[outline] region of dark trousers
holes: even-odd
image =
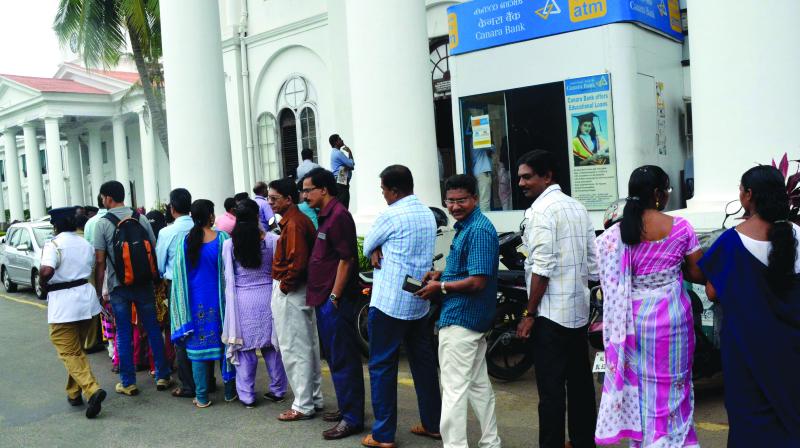
[[[337,399],[338,406],[344,420],[349,424],[356,427],[363,427],[364,421],[365,393],[362,363],[360,352],[357,343],[357,338],[354,321],[354,302],[345,297],[339,300],[338,308],[328,300],[316,308],[317,322],[322,355],[328,362]]]
[[[533,338],[536,379],[540,402],[538,407],[540,428],[539,435],[539,446],[543,448],[563,448],[565,444],[565,413],[568,413],[568,428],[570,440],[575,448],[595,447],[594,437],[596,418],[595,393],[589,359],[586,326],[574,329],[564,327],[544,317],[537,317],[533,329]]]
[[[370,307],[368,325],[370,341],[369,369],[371,385],[371,394],[375,420],[372,431],[373,438],[377,441],[385,443],[394,442],[397,425],[397,381],[400,343],[404,343],[416,392],[421,421],[426,430],[433,433],[440,433],[441,399],[438,379],[437,362],[433,348],[431,330],[428,317],[416,320],[402,320],[391,317],[376,308]]]
[[[336,197],[345,207],[349,209],[350,197],[349,189],[349,185],[337,184],[337,195]]]

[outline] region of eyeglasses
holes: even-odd
[[[447,199],[444,201],[446,205],[450,206],[451,205],[463,205],[467,203],[467,201],[471,199],[471,198],[466,197],[468,198],[451,199]]]
[[[300,190],[302,194],[307,194],[314,190],[321,189],[321,187],[314,187],[310,188],[305,188]]]
[[[286,197],[287,196],[278,195],[280,196],[271,195],[267,197],[268,201],[275,202],[281,199]]]

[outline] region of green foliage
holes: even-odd
[[[363,255],[363,246],[364,238],[359,236],[357,240],[358,242],[358,262],[359,272],[365,272],[373,270],[369,259]]]
[[[74,33],[77,37],[78,49],[87,67],[103,66],[114,67],[127,49],[126,37],[136,38],[146,60],[157,62],[161,55],[160,21],[158,0],[60,0],[53,27],[61,45],[66,47]]]

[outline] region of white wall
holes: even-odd
[[[681,72],[681,45],[637,26],[626,24],[615,24],[563,34],[451,57],[450,62],[453,90],[453,114],[456,148],[462,148],[459,97],[537,85],[607,72],[611,74],[619,197],[627,197],[627,179],[634,168],[645,164],[661,165],[671,177],[674,186],[678,187],[679,173],[685,157],[679,124],[682,107],[683,82]],[[654,84],[656,80],[665,82],[667,117],[667,157],[659,156],[655,147],[656,118],[655,113],[656,94]],[[487,214],[499,230],[515,230],[522,219],[523,211],[493,212]],[[464,172],[463,152],[456,149],[457,171]],[[602,218],[602,212],[590,212],[598,229]],[[677,208],[677,188],[669,206]],[[564,150],[568,151],[568,144],[565,137]]]

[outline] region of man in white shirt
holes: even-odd
[[[75,207],[64,207],[49,211],[56,236],[45,244],[42,253],[40,272],[40,280],[48,295],[48,321],[50,338],[68,373],[66,389],[68,402],[73,406],[79,406],[83,404],[81,393],[87,398],[88,404],[85,415],[90,419],[96,417],[101,409],[101,404],[107,394],[99,385],[92,372],[87,358],[83,350],[83,342],[91,329],[92,318],[101,312],[101,307],[95,293],[95,288],[88,283],[94,263],[94,247],[76,233]]]
[[[587,210],[581,203],[563,193],[555,178],[558,169],[554,155],[548,151],[536,150],[523,155],[518,162],[519,185],[526,197],[535,200],[526,213],[526,222],[523,240],[529,252],[525,265],[529,301],[527,309],[516,333],[523,338],[533,337],[539,405],[538,409],[540,425],[539,446],[545,448],[563,448],[565,444],[565,413],[569,396],[569,435],[573,448],[595,447],[594,437],[596,414],[594,387],[589,362],[587,335],[589,308],[589,293],[588,282],[599,280],[594,243],[595,235]]]

